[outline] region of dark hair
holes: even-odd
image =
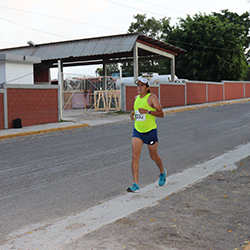
[[[150,93],[150,89],[148,89],[147,93]]]

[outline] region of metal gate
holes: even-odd
[[[104,77],[88,77],[84,75],[68,74],[64,74],[64,79],[62,95],[62,111],[69,110],[84,109],[86,113],[93,111],[120,111],[120,91],[116,89],[115,84],[117,80],[112,77],[107,77],[106,84]],[[103,90],[106,86],[107,90]]]

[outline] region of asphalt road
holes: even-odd
[[[49,222],[85,209],[124,192],[132,182],[132,176],[130,167],[131,159],[131,149],[130,145],[133,123],[126,121],[112,124],[89,127],[68,131],[24,137],[0,141],[0,232],[1,243],[9,233],[30,224]],[[159,138],[159,153],[169,174],[170,175],[220,155],[237,146],[249,142],[250,134],[250,102],[214,107],[178,113],[168,114],[162,119],[157,119]],[[143,147],[140,163],[140,185],[143,186],[153,182],[158,178],[158,169],[150,159],[145,146]]]

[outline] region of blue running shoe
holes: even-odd
[[[131,187],[127,188],[127,192],[139,192],[140,188],[139,187],[135,182]]]
[[[166,182],[166,171],[164,168],[164,173],[160,173],[159,180],[159,186],[163,186]]]

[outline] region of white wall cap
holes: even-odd
[[[25,56],[13,54],[0,54],[0,63],[1,61],[12,62],[32,64],[41,63],[41,58],[39,57],[29,56]]]

